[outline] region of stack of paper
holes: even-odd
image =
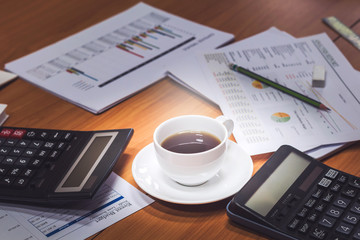
[[[169,67],[169,76],[196,90],[219,105],[223,113],[235,121],[234,135],[237,142],[251,155],[275,151],[283,144],[289,144],[316,157],[322,156],[346,142],[359,140],[360,136],[358,116],[360,116],[360,86],[356,81],[359,77],[359,73],[355,71],[327,35],[323,34],[297,39],[275,28],[271,28],[267,31],[215,51],[210,51],[199,53],[195,56],[188,56],[192,60],[183,59],[181,64],[175,64]],[[243,75],[229,69],[228,63],[234,63],[257,73],[325,104],[332,111],[325,111],[317,109],[305,103]],[[323,65],[326,70],[326,86],[322,88],[315,88],[311,87],[312,71],[314,65]],[[324,146],[330,146],[327,150]]]

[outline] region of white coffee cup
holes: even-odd
[[[231,134],[233,130],[234,124],[232,120],[224,116],[220,116],[215,119],[206,116],[194,115],[184,115],[167,120],[158,126],[155,131],[153,137],[156,157],[161,168],[166,175],[175,181],[183,185],[194,186],[202,184],[215,176],[222,166],[227,147],[228,138]],[[170,136],[183,131],[197,131],[209,133],[217,137],[220,141],[218,145],[206,151],[194,153],[179,153],[167,150],[162,145],[163,141]]]

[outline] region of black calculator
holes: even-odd
[[[235,222],[257,232],[262,233],[274,239],[327,239],[331,240],[352,239],[360,239],[360,178],[329,167],[298,150],[290,146],[284,145],[279,148],[233,198],[227,206],[227,215]]]
[[[72,201],[91,198],[110,173],[113,167],[125,149],[133,134],[133,129],[121,129],[101,131],[76,131],[7,127],[0,127],[0,200],[10,202],[20,202],[37,204],[42,203],[57,204],[66,201]]]

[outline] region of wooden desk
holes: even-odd
[[[0,102],[8,104],[7,112],[11,115],[5,125],[11,126],[84,130],[91,130],[133,127],[135,131],[132,141],[115,167],[114,171],[131,184],[137,187],[131,172],[132,161],[138,152],[152,141],[152,134],[157,125],[169,118],[183,114],[199,114],[215,117],[221,114],[219,108],[168,79],[164,79],[111,109],[100,115],[94,115],[32,85],[21,79],[17,80],[0,90]],[[214,0],[199,1],[187,0],[149,0],[144,2],[169,12],[202,24],[235,34],[236,40],[240,40],[275,26],[297,37],[326,32],[334,40],[338,35],[321,22],[321,18],[334,15],[349,26],[359,20],[360,5],[357,0],[345,0],[341,1],[331,0],[299,0],[295,1],[277,0],[226,0],[222,1]],[[0,11],[0,63],[2,70],[5,63],[30,53],[79,31],[126,9],[135,4],[136,0],[104,0],[100,1],[90,0],[65,1],[61,0],[9,1],[1,0]],[[228,219],[225,212],[225,207],[230,198],[215,203],[195,206],[177,205],[158,201],[88,239],[244,239],[265,239],[257,234],[235,226]],[[356,175],[360,176],[360,165],[357,161],[360,157],[360,143],[358,142],[327,160],[328,165]],[[360,52],[341,38],[335,41],[356,69],[360,71]],[[253,157],[255,172],[270,155],[270,153]],[[356,27],[358,34],[360,28],[357,23]]]

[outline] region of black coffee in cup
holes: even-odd
[[[219,145],[221,141],[214,135],[207,132],[199,131],[185,131],[176,133],[166,138],[161,144],[162,147],[170,151],[178,153],[197,153],[209,150]]]

